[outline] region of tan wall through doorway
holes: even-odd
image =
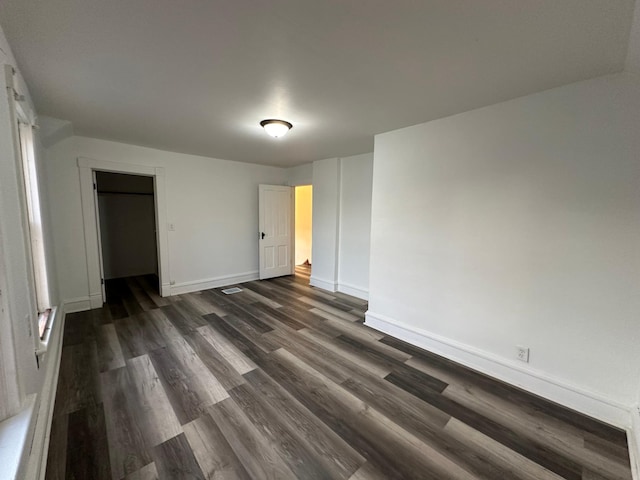
[[[299,186],[295,188],[295,265],[303,264],[307,259],[311,264],[312,260],[312,186]]]

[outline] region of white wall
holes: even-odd
[[[630,34],[625,69],[625,71],[632,73],[640,74],[640,2],[636,2],[634,10],[632,25]]]
[[[343,158],[329,159],[313,162],[313,254],[314,258],[310,284],[329,291],[339,291],[366,299],[368,295],[370,224],[373,154],[364,154]]]
[[[428,123],[375,136],[372,219],[370,304],[367,322],[445,354],[618,424],[627,421],[620,412],[637,401],[640,354],[640,296],[638,292],[640,273],[640,82],[637,76],[621,74],[573,84]],[[514,361],[516,344],[531,347],[530,364]]]
[[[77,157],[84,157],[101,160],[165,168],[168,222],[175,224],[175,231],[169,233],[169,260],[170,280],[176,282],[171,291],[176,292],[206,288],[211,284],[232,283],[248,278],[257,278],[258,264],[258,183],[285,184],[288,178],[286,169],[180,154],[113,142],[75,136],[59,142],[48,151],[47,173],[54,223],[54,233],[61,294],[66,299],[86,298],[88,294],[87,266],[83,232]]]
[[[313,163],[309,163],[293,167],[287,168],[288,180],[288,185],[295,186],[307,185],[311,185],[313,181]]]
[[[369,263],[372,189],[373,165],[373,153],[348,157],[341,159],[340,190],[340,219],[338,281],[338,290],[362,298],[368,298],[369,280]]]
[[[340,159],[332,158],[313,162],[313,225],[312,230],[313,260],[310,284],[329,291],[336,291],[338,270],[338,238],[340,194]]]

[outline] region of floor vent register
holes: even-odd
[[[222,292],[223,293],[227,295],[242,292],[242,289],[241,289],[237,287],[232,287],[234,288],[223,289]]]

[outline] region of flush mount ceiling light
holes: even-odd
[[[292,124],[288,122],[283,120],[273,119],[267,119],[260,122],[260,125],[265,129],[266,133],[275,138],[282,137],[292,128]]]

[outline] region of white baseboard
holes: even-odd
[[[89,296],[87,296],[74,298],[63,300],[63,305],[64,315],[77,312],[89,310],[92,308],[90,298]]]
[[[46,370],[39,398],[38,415],[33,441],[25,478],[37,480],[43,480],[45,476],[54,405],[57,389],[65,323],[66,318],[65,303],[59,311],[60,317],[55,320],[47,351],[43,359],[46,364]]]
[[[337,291],[344,293],[363,300],[369,300],[369,294],[368,289],[360,287],[345,283],[338,283]]]
[[[493,377],[610,424],[626,430],[630,424],[630,407],[597,393],[592,392],[532,368],[523,368],[520,364],[465,344],[407,325],[386,316],[367,311],[365,325],[385,333]]]
[[[311,275],[310,278],[310,285],[331,292],[335,292],[337,284],[334,282],[325,280]]]
[[[103,304],[103,298],[102,293],[97,293],[99,294],[93,294],[89,296],[90,308],[93,309],[102,308]]]
[[[635,405],[631,411],[631,426],[627,429],[627,434],[633,479],[636,480],[640,480],[640,405]]]
[[[164,284],[163,283],[160,287],[160,296],[162,297],[166,297],[171,295],[171,285],[168,283]]]
[[[251,281],[258,280],[259,276],[259,271],[252,271],[243,273],[218,277],[175,284],[170,286],[170,295],[176,295],[204,290],[208,289],[221,287]]]

